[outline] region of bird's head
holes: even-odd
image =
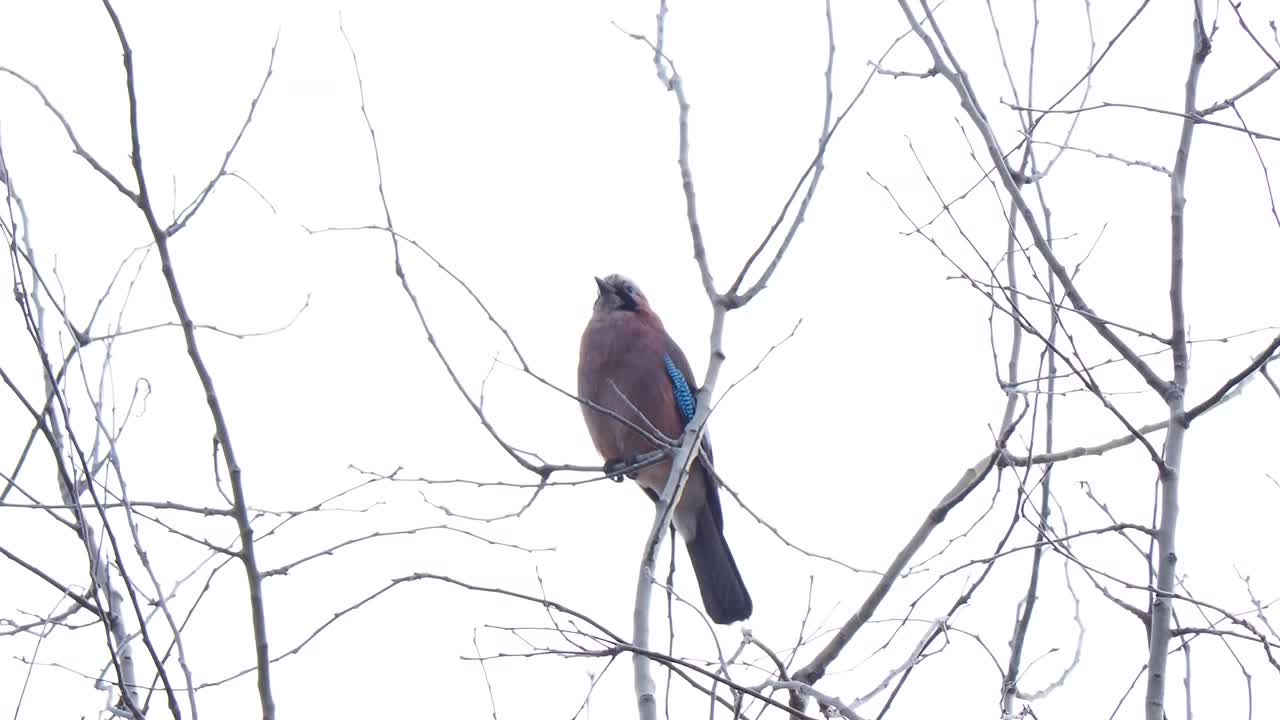
[[[604,278],[594,278],[598,288],[598,296],[593,307],[596,313],[615,312],[625,312],[648,311],[648,302],[644,295],[631,280],[620,274],[612,274]]]

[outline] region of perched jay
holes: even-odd
[[[581,339],[578,379],[578,396],[631,422],[635,427],[583,404],[583,414],[594,445],[605,460],[607,468],[624,466],[636,457],[659,447],[650,437],[677,440],[694,414],[697,389],[688,361],[634,283],[617,273],[604,279],[596,278],[599,292],[592,316]],[[752,612],[751,600],[723,534],[723,520],[716,482],[709,469],[712,460],[710,444],[705,435],[698,461],[692,465],[686,486],[674,513],[674,523],[687,548],[706,612],[715,623],[727,624],[748,618]],[[670,459],[641,469],[630,475],[656,503],[666,483],[671,465]]]

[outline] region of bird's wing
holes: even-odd
[[[686,423],[693,418],[696,408],[698,388],[686,356],[671,338],[666,336],[666,350],[663,356],[664,368],[671,382],[673,397]],[[698,463],[702,468],[701,476],[705,479],[707,501],[711,507],[712,515],[718,528],[723,526],[722,513],[718,493],[718,486],[714,472],[714,458],[708,429],[704,429],[701,441]]]

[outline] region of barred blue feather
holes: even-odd
[[[665,369],[672,383],[675,401],[686,421],[691,420],[695,414],[696,406],[695,398],[687,380],[671,358],[669,354],[664,353],[663,358]]]

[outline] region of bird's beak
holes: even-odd
[[[598,287],[599,292],[602,296],[613,292],[611,286],[602,279],[598,277],[593,277]]]

